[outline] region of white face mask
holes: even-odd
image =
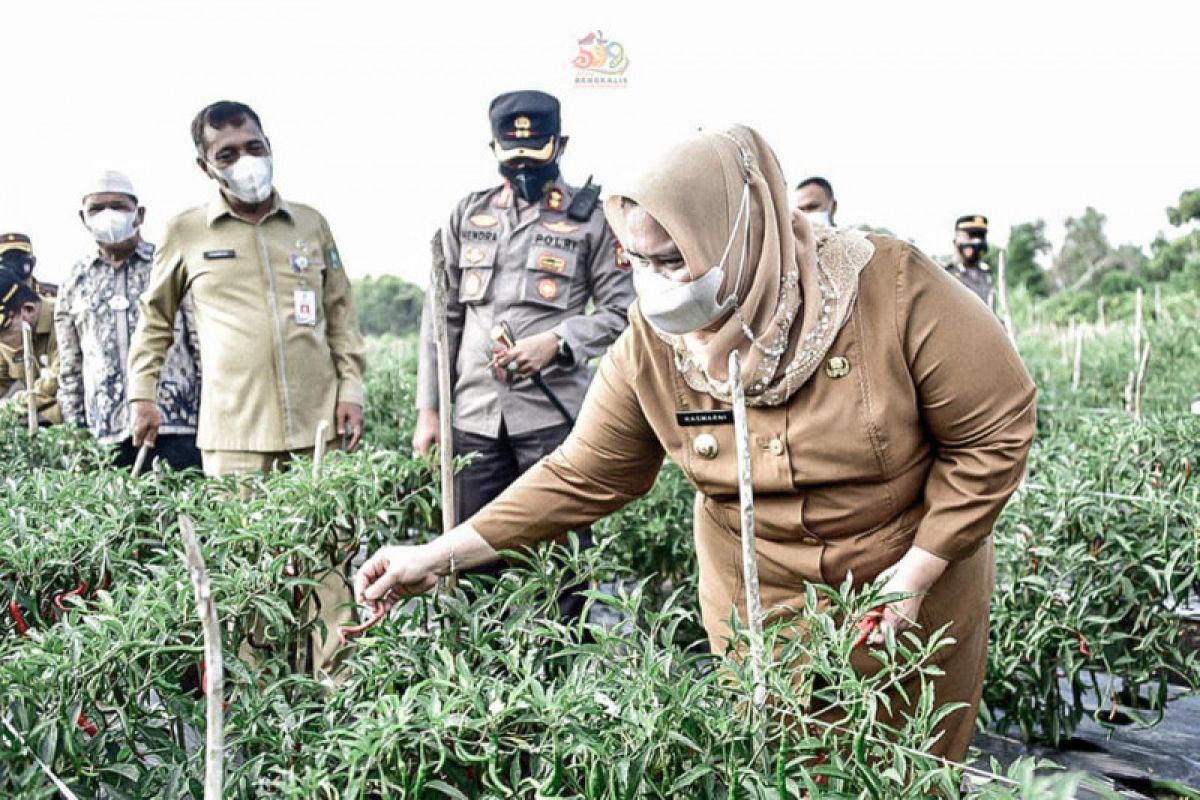
[[[117,209],[103,209],[93,214],[85,217],[86,225],[92,234],[95,241],[101,244],[111,245],[126,241],[136,235],[138,228],[137,221],[137,211],[125,211]]]
[[[669,335],[681,335],[705,328],[720,320],[735,308],[748,257],[749,243],[749,181],[744,184],[741,204],[719,264],[697,279],[687,283],[679,283],[661,276],[648,267],[636,267],[633,276],[634,288],[640,302],[641,313],[652,326]],[[725,279],[725,266],[739,227],[743,220],[743,248],[736,280],[731,292],[724,300],[718,301],[717,295]]]
[[[221,169],[212,164],[213,168],[226,182],[226,188],[233,196],[247,203],[262,203],[272,195],[273,164],[271,156],[242,156],[233,165],[226,169]]]
[[[722,302],[717,302],[717,295],[724,280],[724,270],[718,266],[696,280],[685,283],[673,281],[658,274],[648,267],[637,267],[633,274],[633,284],[640,303],[641,313],[652,326],[669,335],[682,335],[711,325],[727,313],[734,303],[735,296],[731,295]]]
[[[805,211],[804,214],[809,222],[822,225],[828,227],[833,227],[832,214],[828,211]]]

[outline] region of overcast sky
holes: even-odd
[[[1009,224],[1043,217],[1060,238],[1062,219],[1093,205],[1108,215],[1112,241],[1145,244],[1167,226],[1164,210],[1184,189],[1200,185],[1200,108],[1198,101],[1200,6],[1194,3],[988,2],[606,2],[602,3],[432,2],[399,3],[295,0],[66,2],[15,0],[4,4],[0,84],[5,106],[0,131],[0,228],[32,234],[43,280],[61,279],[90,241],[75,216],[83,186],[102,168],[119,168],[131,174],[148,209],[147,234],[154,241],[168,217],[208,199],[215,190],[194,164],[188,126],[197,109],[218,98],[243,100],[259,110],[275,151],[277,186],[284,196],[314,205],[328,217],[351,275],[394,273],[425,284],[429,236],[464,193],[498,183],[485,108],[495,93],[537,87],[559,95],[571,144],[563,162],[565,178],[578,184],[592,172],[607,189],[619,188],[632,153],[661,147],[695,129],[737,120],[759,128],[776,149],[791,183],[816,172],[833,181],[840,201],[839,223],[885,226],[934,254],[947,253],[956,215],[981,211],[993,219],[993,241],[1004,242]],[[623,46],[630,62],[623,88],[576,88],[577,39],[596,29]]]

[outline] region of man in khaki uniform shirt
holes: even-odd
[[[32,389],[40,423],[57,424],[63,420],[57,402],[59,358],[59,352],[53,324],[54,300],[49,297],[42,297],[26,284],[15,270],[0,266],[0,399],[0,408],[25,414],[27,410],[26,370],[22,323],[27,322],[33,327],[33,345],[36,373]]]
[[[266,470],[312,448],[319,422],[330,422],[330,434],[349,435],[352,449],[361,437],[365,348],[352,307],[350,284],[326,220],[313,208],[284,200],[272,187],[269,144],[252,109],[223,101],[204,110],[193,128],[203,170],[220,183],[221,191],[211,202],[180,214],[169,223],[148,288],[140,301],[141,317],[131,346],[129,396],[134,408],[134,444],[153,440],[162,417],[153,403],[165,354],[174,340],[174,320],[184,293],[191,293],[204,372],[197,439],[209,475]]]
[[[197,438],[205,472],[211,475],[266,471],[312,450],[319,423],[325,421],[354,448],[361,437],[365,346],[352,308],[350,283],[328,225],[316,209],[286,201],[273,189],[271,150],[256,113],[244,104],[221,101],[204,108],[191,125],[200,168],[220,185],[220,194],[207,204],[180,214],[169,223],[149,285],[140,302],[141,315],[130,350],[129,396],[134,412],[133,444],[154,440],[162,417],[154,402],[165,354],[175,340],[175,318],[184,294],[191,296],[203,370]],[[312,666],[316,675],[329,670],[337,642],[336,629],[350,620],[352,609],[344,563],[322,578],[317,594],[326,636],[312,635]]]

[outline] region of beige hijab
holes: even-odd
[[[838,332],[846,322],[857,295],[858,275],[874,254],[874,247],[861,232],[810,226],[803,215],[789,211],[787,185],[774,153],[757,132],[742,125],[724,131],[700,134],[677,145],[653,163],[629,189],[610,196],[605,203],[606,216],[620,241],[629,242],[624,199],[640,205],[666,230],[681,252],[694,280],[717,266],[730,243],[720,298],[737,290],[737,308],[703,346],[655,330],[675,353],[677,367],[690,387],[729,403],[731,387],[725,375],[728,356],[736,348],[742,355],[746,402],[752,406],[773,406],[787,401],[820,365]],[[734,228],[747,182],[750,196],[748,239],[743,220]],[[744,251],[747,258],[739,286],[735,287]]]

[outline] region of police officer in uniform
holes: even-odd
[[[434,309],[432,289],[426,299],[422,327],[414,450],[424,454],[438,438],[437,361],[431,313],[445,313],[453,363],[454,453],[476,458],[457,478],[457,520],[467,519],[566,438],[593,375],[588,361],[603,353],[627,326],[627,311],[634,298],[629,265],[603,216],[597,186],[572,187],[561,179],[558,165],[568,139],[561,135],[560,104],[554,96],[538,91],[516,91],[495,97],[489,109],[493,139],[491,145],[504,180],[500,185],[468,195],[458,203],[442,233],[448,288],[445,309]],[[583,544],[590,543],[590,531],[579,531]],[[502,341],[505,328],[512,333],[510,342]]]
[[[956,223],[953,261],[947,268],[955,277],[982,300],[990,308],[994,307],[994,295],[993,280],[988,264],[982,259],[988,250],[987,236],[988,221],[986,216],[975,214],[958,217]]]
[[[59,354],[53,323],[54,298],[40,296],[30,285],[31,276],[10,266],[0,266],[0,399],[0,409],[24,414],[28,407],[28,391],[32,390],[40,424],[56,424],[62,421],[57,399],[58,384]],[[36,365],[36,375],[31,389],[26,384],[26,353],[24,348],[22,323],[28,322],[33,329],[33,355]]]
[[[28,235],[17,232],[0,234],[0,267],[9,269],[20,278],[23,283],[44,298],[57,296],[57,285],[42,283],[32,277],[37,260]]]

